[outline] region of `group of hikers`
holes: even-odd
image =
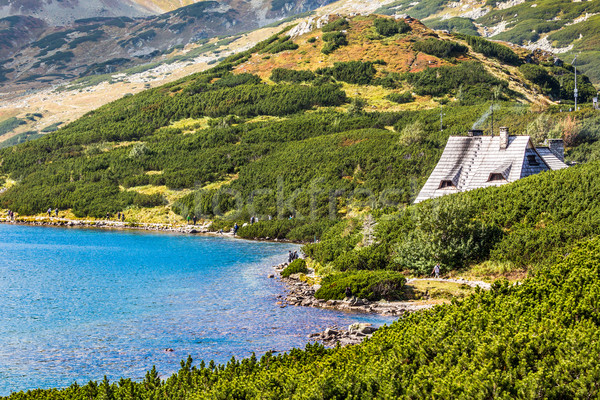
[[[7,212],[7,216],[9,220],[14,221],[15,219],[15,215],[13,211],[9,209]]]
[[[288,257],[288,263],[290,263],[295,260],[299,258],[298,252],[296,251],[292,252],[290,249]]]
[[[189,226],[191,220],[192,222],[193,220],[193,225],[196,225],[197,221],[197,216],[195,215],[189,215],[188,213],[187,218],[187,222]]]
[[[250,219],[250,223],[251,225],[255,223],[259,222],[259,218],[254,216],[253,215]],[[272,220],[272,216],[270,215],[268,215],[267,218],[269,221]]]
[[[116,220],[119,221],[124,222],[125,220],[125,214],[120,212],[118,212],[116,216]],[[110,220],[110,215],[107,211],[106,215],[106,219],[109,220]]]
[[[53,211],[51,207],[49,207],[47,211],[47,212],[49,219],[52,215]],[[54,211],[55,216],[58,217],[58,212],[59,212],[58,208],[55,208]]]

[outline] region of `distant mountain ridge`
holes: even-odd
[[[159,15],[142,17],[114,16],[109,15],[128,7],[126,3],[113,0],[101,0],[106,8],[113,3],[120,5],[110,13],[98,12],[96,16],[76,19],[64,27],[53,26],[48,20],[30,16],[15,15],[0,19],[0,83],[5,86],[0,91],[21,91],[61,84],[83,76],[111,73],[155,58],[174,49],[182,48],[188,43],[223,35],[233,35],[239,32],[255,29],[290,15],[309,11],[332,1],[330,0],[294,0],[283,2],[276,0],[263,0],[248,2],[240,0],[212,1],[203,1]],[[57,8],[56,3],[41,4],[42,0],[20,3],[20,8],[6,2],[2,9],[23,10],[26,5],[31,14],[39,4]],[[71,0],[75,11],[89,3],[85,0]],[[62,7],[72,3],[67,1]]]
[[[0,18],[18,15],[34,17],[42,20],[48,24],[54,26],[63,26],[72,24],[77,19],[97,17],[139,17],[148,16],[154,14],[151,10],[131,0],[64,0],[60,1],[54,0],[0,0]]]

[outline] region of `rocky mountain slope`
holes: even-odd
[[[596,84],[600,83],[600,13],[600,3],[596,1],[542,0],[515,0],[503,1],[489,0],[485,1],[471,0],[422,0],[418,2],[407,0],[399,0],[383,5],[377,12],[390,15],[395,14],[407,14],[423,20],[425,24],[433,28],[484,36],[493,39],[506,41],[524,46],[531,50],[540,49],[551,52],[570,62],[578,54],[577,64],[582,72],[586,73]]]
[[[97,12],[81,13],[82,16],[95,14],[97,16],[67,21],[70,25],[62,27],[53,26],[51,18],[39,18],[38,13],[30,12],[31,16],[12,16],[0,19],[0,68],[1,92],[22,91],[56,85],[85,76],[109,73],[139,64],[184,47],[187,43],[202,41],[221,35],[229,35],[254,29],[287,16],[311,10],[331,1],[328,0],[295,0],[284,3],[267,0],[248,2],[237,0],[222,1],[203,1],[164,14],[142,18],[130,18],[126,16],[113,16],[120,8],[113,9],[110,13]],[[9,9],[17,12],[23,8],[21,3],[20,8],[9,4]],[[78,7],[83,7],[86,3],[76,2]],[[58,3],[49,3],[53,8]]]
[[[153,14],[150,9],[132,0],[63,0],[59,1],[53,0],[0,0],[0,18],[20,15],[21,16],[28,16],[40,19],[52,26],[64,26],[72,24],[77,19],[100,17],[141,17]]]

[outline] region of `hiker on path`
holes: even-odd
[[[433,269],[432,272],[433,275],[435,275],[435,278],[439,278],[440,271],[440,267],[439,264],[436,264]]]
[[[54,212],[55,210],[55,216],[58,217],[58,211],[59,213],[58,208],[55,208]]]
[[[194,215],[193,218],[193,225],[196,225],[197,219],[196,215]]]
[[[48,214],[49,219],[51,217],[52,209],[50,208],[48,208],[47,212]]]

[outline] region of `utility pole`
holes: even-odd
[[[443,106],[440,102],[440,131],[443,131],[443,114],[444,116],[443,110]]]
[[[494,100],[492,100],[491,111],[491,135],[493,138],[494,134]]]
[[[575,76],[574,95],[574,101],[575,105],[574,110],[577,111],[577,99],[578,95],[577,82],[577,72],[575,64],[575,62],[579,54],[580,53],[578,53],[573,60],[572,64],[574,68]]]

